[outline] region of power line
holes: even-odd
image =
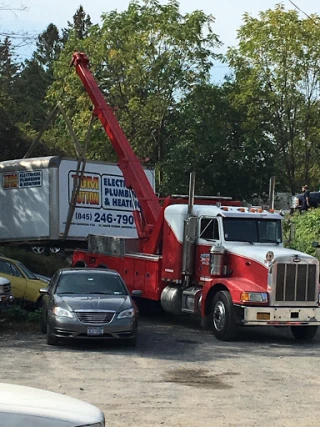
[[[308,18],[314,22],[316,24],[318,24],[313,18],[298,6],[291,0],[288,1],[294,6],[294,7]]]

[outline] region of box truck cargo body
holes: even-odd
[[[20,242],[61,241],[64,236],[68,214],[70,208],[77,168],[77,160],[55,157],[47,157],[7,161],[0,163],[0,242]],[[86,240],[88,235],[99,235],[132,239],[138,238],[133,215],[133,203],[139,210],[139,205],[134,193],[125,186],[123,175],[117,165],[103,162],[88,161],[85,167],[67,240]],[[153,171],[145,169],[146,174],[154,189],[155,183]]]

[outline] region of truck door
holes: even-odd
[[[210,263],[210,249],[212,246],[220,244],[221,242],[218,218],[214,217],[201,217],[200,222],[199,233],[196,257],[196,271],[199,276],[210,277],[209,265]]]

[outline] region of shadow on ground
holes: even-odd
[[[304,343],[296,342],[292,337],[288,328],[240,328],[235,342],[223,342],[216,340],[210,332],[202,330],[198,320],[189,316],[176,317],[158,312],[151,314],[143,315],[140,319],[138,344],[136,348],[128,348],[120,342],[95,340],[65,341],[56,347],[51,347],[46,345],[44,336],[38,332],[36,324],[34,331],[27,331],[19,332],[16,327],[14,331],[7,330],[5,323],[0,325],[0,349],[16,347],[29,351],[61,352],[65,351],[72,352],[107,352],[114,355],[129,354],[149,358],[182,361],[186,362],[236,358],[242,353],[258,355],[256,357],[276,357],[313,355],[320,350],[319,333],[312,343]]]

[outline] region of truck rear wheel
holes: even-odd
[[[214,297],[212,302],[211,317],[211,321],[212,329],[213,333],[217,339],[224,341],[230,341],[235,337],[236,333],[236,325],[234,316],[234,312],[232,300],[229,291],[219,291]]]
[[[318,328],[318,326],[291,326],[290,328],[292,333],[296,340],[303,341],[310,341],[313,339],[317,332]]]

